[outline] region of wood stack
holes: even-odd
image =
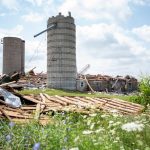
[[[138,104],[133,103],[125,101],[119,99],[99,98],[84,97],[80,97],[56,96],[49,96],[48,94],[44,93],[40,93],[39,95],[21,96],[20,94],[20,98],[25,100],[23,101],[28,102],[28,104],[24,104],[21,108],[15,109],[17,108],[11,108],[2,100],[0,100],[0,117],[4,117],[10,120],[11,121],[15,119],[16,120],[20,119],[22,122],[22,119],[26,120],[30,119],[34,119],[37,121],[42,121],[47,122],[49,119],[47,115],[46,116],[47,112],[65,112],[63,111],[70,112],[76,112],[84,114],[88,114],[100,111],[114,112],[115,109],[115,112],[127,115],[135,114],[139,114],[143,111],[144,107]]]

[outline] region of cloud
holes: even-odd
[[[4,17],[6,14],[7,13],[0,13],[0,17]]]
[[[39,22],[43,20],[44,18],[44,16],[42,14],[30,12],[30,13],[22,16],[22,19],[26,21],[27,22]]]
[[[114,24],[99,23],[101,24],[96,24],[85,26],[77,26],[77,61],[79,69],[78,70],[88,63],[92,64],[91,65],[91,69],[90,67],[89,73],[95,73],[95,74],[99,73],[108,74],[131,74],[136,75],[140,73],[140,71],[144,71],[145,72],[143,65],[147,66],[150,60],[150,52],[148,55],[147,51],[148,51],[146,47],[142,45],[142,43],[138,40],[132,37],[132,30],[130,31],[125,29],[118,25]]]
[[[147,42],[150,42],[150,26],[146,25],[143,25],[143,26],[135,28],[132,30],[134,34],[135,34],[141,39]]]
[[[35,6],[39,6],[39,7],[46,4],[52,4],[53,0],[25,0]]]
[[[5,29],[1,28],[0,31],[0,38],[2,38],[6,36],[12,36],[13,37],[14,36],[21,37],[21,34],[23,30],[24,29],[22,25],[15,25],[17,26],[11,29]]]
[[[1,0],[0,3],[2,5],[8,9],[18,11],[19,9],[19,4],[17,0]]]
[[[68,11],[72,11],[75,16],[75,17],[87,19],[94,20],[99,20],[99,19],[103,20],[114,21],[119,20],[123,21],[127,19],[128,17],[132,15],[132,13],[127,0],[111,0],[107,1],[101,0],[94,0],[90,1],[84,0],[64,0],[64,2],[58,7],[58,11],[60,11],[64,13],[65,15]]]
[[[25,46],[26,45],[25,49],[26,55],[25,54],[26,60],[25,66],[26,70],[27,71],[33,68],[34,67],[36,67],[36,72],[44,71],[44,73],[47,69],[46,68],[47,64],[46,60],[47,62],[47,55],[46,40],[42,39],[41,38],[41,42],[40,40],[36,40],[32,41],[26,40]]]
[[[150,4],[150,0],[130,0],[130,2],[136,5],[140,5],[144,6],[145,5],[149,5]]]

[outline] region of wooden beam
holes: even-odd
[[[49,99],[51,101],[56,102],[54,103],[58,103],[62,105],[67,106],[67,103],[60,100],[54,97],[50,97],[48,94],[44,94],[48,100]]]
[[[40,92],[40,96],[41,98],[43,103],[45,104],[47,100],[47,98],[41,93]],[[40,107],[41,111],[40,113],[44,112],[43,111],[46,107],[46,105],[41,104],[41,109]]]
[[[16,83],[16,81],[12,81],[12,82],[5,83],[0,85],[0,87],[2,87],[10,85],[14,83]]]
[[[0,109],[0,110],[5,117],[11,122],[12,122],[11,118],[9,117],[5,111],[1,108]]]
[[[39,120],[40,116],[40,109],[41,105],[38,103],[36,107],[36,109],[34,118],[37,122]]]
[[[47,105],[45,103],[37,100],[29,96],[22,96],[24,99],[25,97],[25,99],[38,104],[39,103],[45,105]]]

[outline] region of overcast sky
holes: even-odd
[[[46,32],[37,38],[33,38],[33,35],[45,29],[48,17],[55,16],[60,12],[64,15],[68,15],[68,11],[71,11],[73,17],[75,18],[76,28],[77,48],[76,46],[77,58],[77,69],[79,70],[87,64],[91,64],[91,68],[86,72],[92,74],[122,75],[131,74],[129,75],[139,76],[142,74],[150,74],[150,4],[150,0],[0,0],[0,38],[7,36],[16,36],[21,38],[26,41],[26,71],[36,66],[36,72],[42,71],[46,72],[46,52],[47,54],[46,45]],[[0,73],[2,70],[2,45],[0,45]]]

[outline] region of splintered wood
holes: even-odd
[[[21,96],[27,101],[33,103],[31,104],[27,104],[18,109],[12,108],[6,105],[4,101],[0,100],[0,117],[4,117],[10,120],[15,119],[21,119],[19,120],[26,119],[34,119],[38,121],[44,120],[45,123],[47,119],[48,121],[48,118],[46,114],[51,111],[54,112],[59,112],[63,111],[70,112],[76,112],[84,114],[89,114],[94,112],[103,111],[114,113],[118,113],[128,115],[141,113],[143,111],[144,107],[138,104],[133,103],[114,98],[113,99],[105,98],[98,98],[84,97],[80,97],[56,96],[50,96],[47,94],[40,93],[40,95],[32,96]]]

